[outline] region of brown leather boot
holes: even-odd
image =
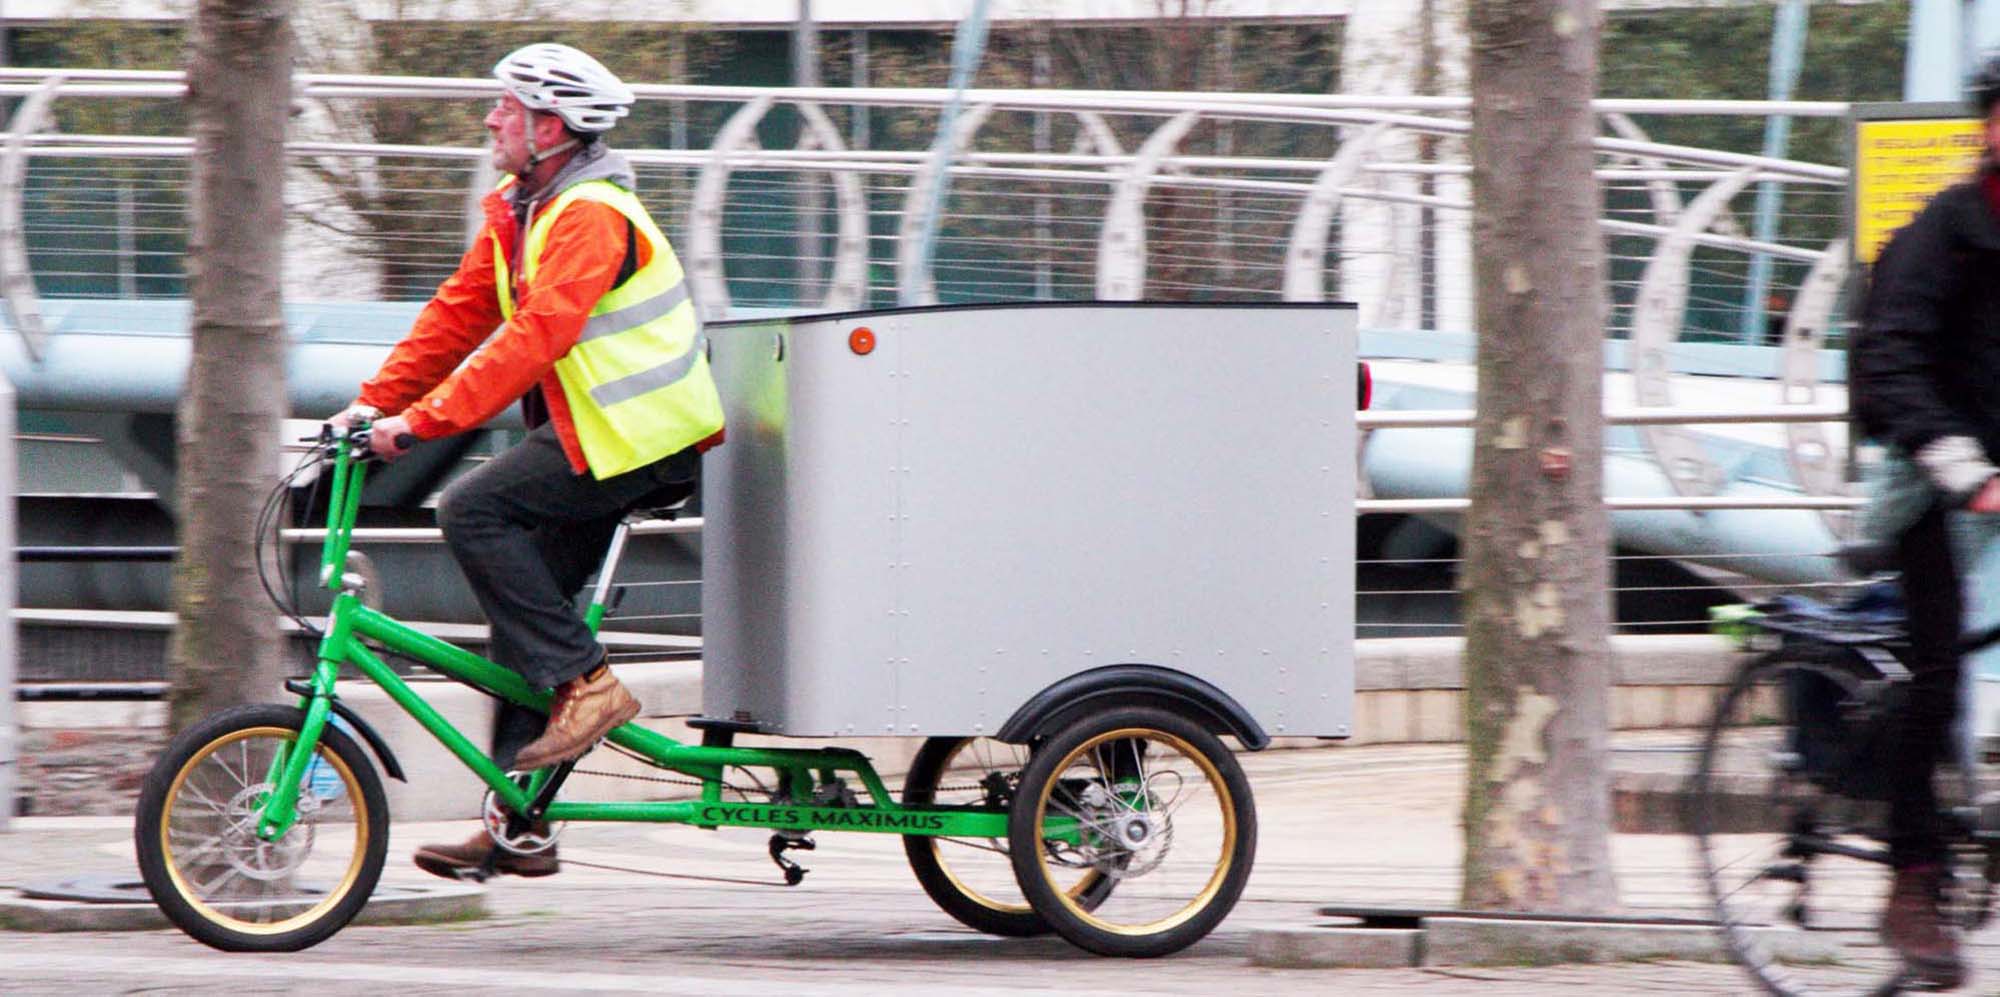
[[[595,671],[557,687],[544,734],[517,752],[514,768],[525,772],[578,758],[614,728],[635,718],[640,713],[640,704],[605,666],[600,665]]]
[[[1965,981],[1965,969],[1955,932],[1946,922],[1941,907],[1944,868],[1937,865],[1920,865],[1897,869],[1891,894],[1881,927],[1882,939],[1900,956],[1910,977],[1931,989],[1955,989]]]
[[[481,831],[459,844],[428,844],[419,847],[414,856],[415,865],[429,873],[442,878],[457,880],[483,877],[481,871],[488,858],[492,854],[492,873],[498,875],[511,874],[529,878],[549,876],[559,872],[560,866],[554,845],[542,853],[524,855],[498,848],[489,835]],[[548,830],[544,824],[538,829],[544,834]]]

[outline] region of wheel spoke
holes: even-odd
[[[207,806],[211,812],[218,814],[226,813],[226,805],[215,800],[194,787],[192,778],[184,784],[184,790],[197,801]]]

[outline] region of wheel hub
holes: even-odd
[[[284,838],[268,842],[256,834],[263,804],[271,789],[269,783],[259,783],[240,790],[230,799],[225,810],[226,825],[220,835],[223,855],[230,866],[243,876],[270,883],[288,876],[302,864],[311,851],[314,833],[313,818],[318,808],[318,800],[310,794],[302,794],[297,807],[298,819]]]
[[[1121,841],[1127,848],[1136,849],[1143,847],[1154,836],[1153,820],[1150,815],[1140,814],[1130,814],[1119,822],[1118,830]]]

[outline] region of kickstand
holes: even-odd
[[[776,832],[771,835],[769,846],[770,858],[782,869],[786,886],[797,886],[809,870],[786,858],[783,853],[788,850],[814,850],[817,846],[812,839],[804,837],[791,837],[782,832]]]

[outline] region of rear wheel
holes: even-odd
[[[296,708],[261,703],[224,711],[175,737],[148,775],[141,792],[135,822],[135,845],[144,882],[165,915],[192,938],[229,951],[294,951],[310,947],[335,933],[358,913],[372,894],[385,860],[388,826],[386,801],[378,775],[354,740],[328,725],[299,785],[296,822],[281,839],[265,842],[255,832],[261,808],[272,789],[271,775],[295,743],[305,715]]]
[[[1006,840],[907,836],[902,840],[912,870],[923,889],[941,909],[964,925],[985,933],[1013,937],[1029,937],[1049,933],[1051,927],[1033,910],[1017,886]],[[970,805],[1005,810],[1011,804],[1030,753],[1028,747],[987,738],[936,737],[926,740],[913,761],[902,794],[904,804]],[[1116,883],[1109,876],[1082,877],[1073,885],[1082,904],[1095,907]]]
[[[1113,956],[1152,957],[1179,951],[1206,936],[1234,907],[1250,872],[1256,841],[1256,814],[1248,782],[1230,750],[1207,728],[1174,713],[1150,707],[1113,707],[1084,715],[1061,728],[1042,745],[1026,767],[1009,819],[1011,857],[1018,883],[1034,910],[1067,940],[1090,951]],[[1096,875],[1114,880],[1117,891],[1092,907],[1079,902],[1074,885]]]
[[[1841,649],[1788,648],[1746,663],[1719,701],[1701,743],[1690,816],[1711,901],[1727,948],[1764,992],[1778,997],[1895,992],[1901,968],[1874,937],[1891,878],[1883,837],[1886,808],[1881,802],[1886,705],[1865,667]]]

